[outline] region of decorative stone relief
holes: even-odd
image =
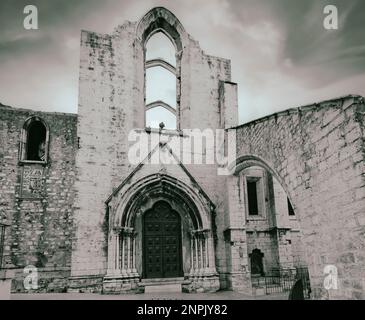
[[[24,165],[22,171],[21,188],[21,192],[20,194],[22,198],[39,198],[43,197],[44,193],[44,168],[40,165],[36,165]]]

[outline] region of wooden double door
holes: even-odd
[[[171,207],[166,201],[158,201],[153,207],[144,214],[143,221],[143,246],[144,250],[143,254],[144,268],[144,278],[166,278],[179,277],[183,275],[182,269],[181,244],[181,220],[179,214],[171,208]]]

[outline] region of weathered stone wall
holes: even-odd
[[[256,232],[249,231],[247,234],[247,251],[249,256],[254,249],[259,249],[263,254],[263,264],[264,272],[268,273],[274,268],[279,268],[279,260],[278,241],[276,233],[266,231]]]
[[[303,241],[303,236],[301,231],[297,229],[293,230],[292,228],[290,235],[291,241],[291,248],[293,264],[294,267],[301,267],[306,266],[307,260],[306,254]]]
[[[38,112],[24,109],[14,109],[0,105],[0,210],[6,218],[4,222],[10,225],[6,231],[4,252],[5,260],[3,267],[16,269],[15,278],[13,282],[13,290],[24,291],[23,283],[24,275],[23,270],[25,266],[32,265],[38,268],[40,291],[63,290],[67,285],[67,279],[70,273],[71,263],[74,189],[75,171],[75,155],[77,147],[76,123],[77,117],[72,114]],[[22,129],[26,119],[32,116],[37,116],[43,119],[49,127],[49,160],[46,165],[32,164],[20,164],[18,155]],[[43,196],[34,198],[26,198],[20,191],[26,180],[23,176],[23,170],[31,170],[36,167],[43,172]]]
[[[145,126],[144,38],[152,25],[162,19],[179,43],[177,56],[180,61],[177,117],[180,129],[217,129],[233,127],[237,124],[237,85],[231,82],[230,60],[206,55],[173,15],[164,8],[154,8],[138,23],[126,22],[108,36],[86,31],[81,32],[79,101],[79,116],[0,107],[0,221],[11,225],[7,230],[5,242],[6,267],[19,268],[12,289],[22,291],[23,267],[32,264],[41,270],[41,290],[64,290],[71,270],[70,291],[101,291],[107,268],[110,222],[114,212],[109,212],[105,202],[137,166],[128,161],[128,136],[131,131]],[[353,96],[278,113],[236,128],[238,162],[234,176],[217,176],[217,164],[166,167],[146,165],[133,177],[142,180],[147,176],[164,172],[193,190],[192,194],[205,195],[212,203],[209,220],[213,235],[216,267],[219,274],[221,287],[252,293],[248,254],[256,247],[263,247],[267,266],[282,264],[308,265],[315,297],[365,298],[364,276],[365,148],[364,144],[365,110],[363,98]],[[50,127],[50,161],[44,166],[37,164],[19,164],[18,155],[21,127],[30,115],[39,115]],[[240,172],[252,166],[262,167],[273,175],[266,176],[265,217],[261,221],[247,218],[247,207]],[[45,195],[40,199],[24,199],[20,192],[23,174],[34,168],[43,173]],[[323,288],[323,267],[331,263],[338,268],[339,289],[328,292]],[[295,217],[288,217],[286,195],[290,198],[296,213]],[[184,259],[189,260],[187,239],[183,239],[184,245]],[[137,269],[141,270],[141,258],[139,253]],[[188,272],[189,264],[186,260],[184,271]]]
[[[206,55],[200,48],[198,43],[189,36],[173,15],[163,8],[155,8],[138,23],[127,22],[120,26],[110,35],[104,35],[83,31],[81,37],[79,112],[78,134],[80,138],[80,148],[77,154],[77,179],[76,186],[77,192],[75,218],[77,229],[72,261],[72,276],[80,277],[91,275],[106,275],[107,245],[105,227],[105,201],[113,191],[136,167],[128,162],[128,134],[132,129],[144,128],[145,111],[144,92],[144,32],[153,20],[162,17],[178,31],[183,50],[177,54],[181,60],[181,90],[178,94],[179,98],[178,117],[181,129],[214,129],[237,124],[237,99],[236,84],[229,82],[231,78],[230,61]],[[223,231],[226,227],[224,223],[225,201],[225,178],[217,175],[216,165],[186,165],[188,170],[216,205],[217,246],[220,253],[224,251]],[[217,268],[224,268],[224,255],[217,254]]]
[[[241,254],[235,258],[231,259],[233,265],[230,265],[231,270],[236,270],[236,277],[242,279],[231,287],[235,290],[241,290],[251,294],[250,286],[247,283],[247,277],[250,277],[251,266],[250,264],[251,258],[249,257],[254,249],[260,250],[263,255],[263,265],[265,274],[272,274],[273,269],[279,268],[292,268],[295,260],[295,266],[303,266],[305,260],[303,252],[300,248],[301,240],[299,232],[300,231],[296,216],[289,216],[287,197],[286,193],[277,180],[270,172],[254,163],[250,163],[228,179],[233,181],[227,190],[229,205],[226,216],[236,223],[231,227],[235,230],[235,234],[242,239],[242,242],[237,242],[231,241],[231,247],[227,246],[226,251],[236,251],[238,248]],[[257,191],[258,215],[249,215],[248,208],[247,181],[256,181]],[[294,237],[295,245],[292,245],[292,236]],[[247,247],[243,251],[242,247]]]
[[[364,251],[365,205],[364,117],[365,111],[364,98],[356,96],[350,96],[331,101],[278,113],[241,126],[237,127],[237,152],[239,159],[238,167],[256,164],[262,165],[272,172],[286,191],[293,205],[303,232],[303,241],[306,252],[314,297],[364,298],[364,267],[365,255]],[[337,266],[339,281],[339,289],[327,291],[323,288],[324,267],[330,264]]]

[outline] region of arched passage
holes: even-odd
[[[234,245],[228,248],[228,254],[232,260],[238,259],[242,265],[246,265],[247,273],[243,272],[242,276],[250,278],[253,286],[259,284],[256,277],[277,275],[279,271],[290,273],[298,273],[307,268],[307,259],[302,241],[303,237],[295,207],[296,199],[288,193],[286,185],[281,178],[265,160],[253,155],[243,155],[236,160],[235,166],[231,168],[233,174],[228,179],[229,208],[236,208],[230,212],[228,219],[232,221],[238,221],[243,226],[238,237],[243,243],[236,245],[245,249],[247,256],[247,261],[244,254],[238,257]],[[239,271],[234,269],[236,263],[232,263],[232,273]],[[234,236],[234,230],[230,234]]]
[[[236,160],[230,167],[231,172],[236,176],[243,170],[250,167],[256,166],[261,167],[268,172],[275,178],[285,191],[293,207],[295,207],[295,203],[292,198],[291,193],[292,193],[285,180],[281,176],[274,168],[274,166],[267,161],[258,156],[254,155],[240,155]]]
[[[363,139],[362,123],[363,99],[357,96],[348,96],[281,112],[237,127],[237,156],[243,166],[251,158],[262,159],[276,177],[288,195],[303,234],[302,241],[306,255],[313,295],[315,299],[332,298],[354,298],[364,294],[364,287],[357,287],[354,283],[361,283],[363,276],[363,264],[357,262],[364,260],[364,251],[360,250],[362,235],[362,223],[359,217],[363,216],[365,201],[363,189],[364,184]],[[326,268],[330,264],[338,269],[338,290],[326,290],[323,285],[326,274]]]

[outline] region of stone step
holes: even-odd
[[[182,292],[182,288],[181,283],[169,284],[163,284],[165,283],[162,284],[145,286],[145,293],[180,293]]]
[[[168,292],[166,293],[173,292],[182,292],[182,284],[186,284],[192,282],[189,280],[184,279],[184,277],[178,277],[176,278],[160,278],[146,279],[142,279],[141,281],[138,285],[143,288],[145,293]]]
[[[141,279],[140,285],[147,286],[159,284],[171,284],[180,283],[184,282],[184,277],[176,277],[174,278],[155,278],[145,279]]]

